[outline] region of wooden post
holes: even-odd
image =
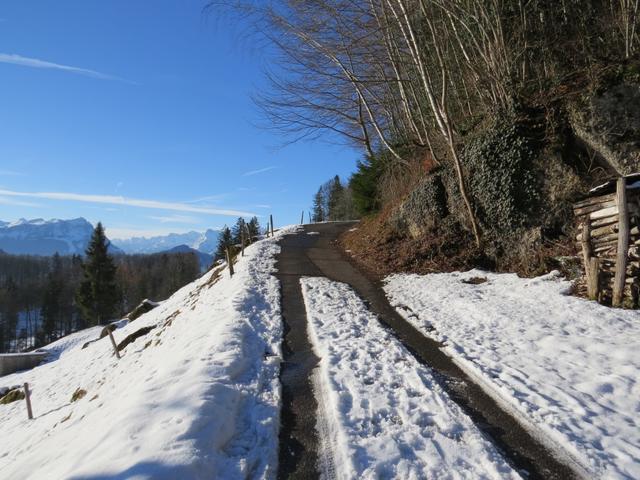
[[[300,224],[302,224],[300,225],[304,224],[304,211],[302,211]]]
[[[271,237],[275,236],[274,235],[274,230],[273,221],[273,217],[274,216],[270,215],[270,221]]]
[[[245,241],[245,234],[244,229],[241,228],[241,256],[244,257]]]
[[[589,271],[589,275],[587,278],[587,286],[589,298],[593,300],[598,300],[599,296],[600,259],[596,257],[592,257],[589,259],[589,263],[587,267]]]
[[[613,289],[612,302],[612,307],[618,307],[622,306],[622,302],[625,282],[628,250],[629,242],[629,219],[626,190],[626,178],[620,177],[617,182],[617,191],[616,200],[618,211],[618,228],[617,251],[615,274]]]
[[[112,332],[110,328],[107,328],[107,331],[114,350],[115,354],[118,359],[122,358],[121,357],[118,350],[117,345],[113,336]]]
[[[230,252],[228,246],[226,249],[226,257],[227,263],[229,270],[230,276],[231,278],[234,274],[234,269],[232,260]]]
[[[25,398],[28,416],[28,419],[33,419],[33,415],[30,397],[31,393],[29,389],[28,383],[24,382],[24,388]]]
[[[592,290],[593,283],[592,282],[591,261],[592,257],[590,220],[587,215],[584,221],[582,232],[581,244],[582,248],[583,258],[586,280],[588,296],[591,300],[595,300],[597,297],[597,293]]]

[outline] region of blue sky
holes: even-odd
[[[204,0],[39,0],[6,0],[0,10],[0,220],[11,221],[21,218],[72,218],[82,216],[95,223],[101,219],[112,238],[218,228],[243,214],[274,215],[276,224],[298,223],[302,209],[309,211],[312,197],[320,184],[337,173],[345,179],[354,168],[360,153],[347,147],[325,142],[299,143],[279,149],[284,140],[275,132],[258,129],[259,113],[249,96],[263,85],[262,70],[270,58],[263,47],[245,39],[240,28],[218,21],[202,11]]]

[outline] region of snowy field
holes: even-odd
[[[70,479],[135,478],[139,479],[214,478],[226,479],[272,477],[276,468],[280,400],[279,371],[281,358],[280,345],[282,333],[279,285],[272,273],[279,248],[275,242],[287,231],[281,231],[276,237],[252,245],[236,265],[236,274],[230,280],[227,270],[210,272],[179,291],[157,308],[113,333],[118,342],[142,327],[157,325],[155,329],[121,351],[122,360],[115,359],[108,337],[81,349],[83,342],[98,336],[99,329],[92,329],[60,341],[51,347],[58,359],[27,372],[0,377],[0,387],[29,382],[33,391],[32,398],[35,420],[27,420],[24,401],[0,406],[0,478],[23,479]],[[70,402],[76,389],[85,389],[86,395],[78,401]]]
[[[640,384],[637,379],[640,372],[640,312],[612,309],[567,294],[571,285],[554,273],[534,279],[521,279],[513,274],[491,274],[476,270],[464,273],[420,275],[393,275],[387,279],[385,289],[391,302],[404,317],[424,333],[445,343],[447,353],[508,407],[562,447],[588,470],[593,478],[640,479]],[[474,277],[486,278],[488,282],[475,285],[464,282]]]
[[[309,323],[309,335],[316,353],[321,359],[315,383],[320,409],[318,428],[323,445],[321,457],[322,470],[327,477],[341,479],[489,479],[520,478],[435,381],[429,369],[420,365],[404,347],[382,327],[349,286],[322,278],[305,278],[301,281]]]

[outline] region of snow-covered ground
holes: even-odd
[[[596,478],[640,478],[640,385],[638,378],[640,371],[640,312],[612,309],[568,295],[570,284],[555,273],[534,279],[522,279],[513,274],[491,274],[476,270],[464,273],[417,275],[393,275],[387,279],[385,289],[391,302],[404,317],[424,333],[444,342],[446,351],[471,375],[478,379],[497,398],[564,449]],[[464,282],[474,277],[487,278],[487,282],[476,285]]]
[[[158,325],[149,333],[123,349],[121,361],[115,358],[108,337],[81,349],[87,339],[96,338],[100,331],[88,331],[60,341],[51,348],[60,358],[27,372],[0,377],[0,387],[30,382],[35,419],[28,421],[23,401],[0,406],[0,478],[24,479],[181,478],[271,478],[276,468],[280,397],[279,373],[281,356],[280,345],[282,332],[279,285],[274,275],[278,238],[289,230],[283,229],[273,238],[253,244],[238,261],[234,277],[229,279],[227,270],[209,272],[195,282],[183,288],[160,306],[113,333],[118,342],[142,327]],[[76,389],[84,389],[87,395],[75,402],[70,401]]]
[[[475,479],[520,478],[468,418],[435,381],[430,370],[420,364],[399,342],[386,331],[349,286],[322,278],[305,278],[301,281],[309,324],[309,335],[320,362],[316,375],[316,393],[320,406],[318,429],[323,446],[321,457],[322,469],[327,476],[342,479],[370,478],[383,479]]]

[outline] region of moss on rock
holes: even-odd
[[[21,400],[25,399],[24,391],[20,388],[15,389],[11,390],[5,395],[0,399],[0,404],[7,404],[15,402]]]

